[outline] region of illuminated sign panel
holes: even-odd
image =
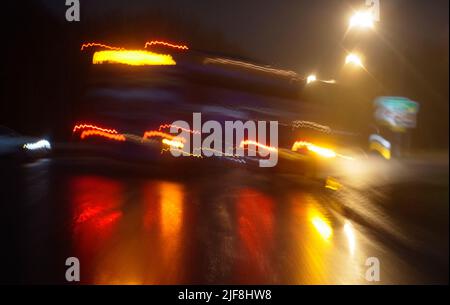
[[[417,114],[419,110],[419,104],[406,98],[402,97],[378,97],[375,101],[375,118],[381,125],[386,125],[395,130],[399,130],[411,128],[415,128],[417,124]]]

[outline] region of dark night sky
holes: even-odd
[[[4,10],[3,26],[4,36],[8,41],[6,51],[12,59],[19,53],[26,57],[31,55],[22,49],[32,50],[34,58],[41,58],[40,64],[30,58],[17,63],[6,63],[6,75],[21,75],[19,80],[10,78],[3,84],[0,120],[28,133],[32,128],[21,126],[38,108],[32,100],[51,100],[56,103],[67,95],[66,90],[73,90],[73,82],[78,72],[75,60],[80,42],[84,40],[99,40],[115,44],[137,46],[152,38],[169,38],[175,41],[184,41],[194,48],[249,58],[265,63],[290,69],[304,75],[314,71],[323,79],[338,78],[345,54],[344,48],[349,49],[358,41],[365,53],[368,70],[389,89],[389,95],[403,95],[419,101],[423,106],[421,136],[425,147],[448,147],[448,37],[449,33],[448,0],[381,0],[381,23],[377,25],[377,33],[362,33],[358,40],[351,35],[343,39],[352,10],[363,4],[363,0],[232,1],[220,0],[164,0],[160,1],[130,0],[81,0],[81,22],[69,24],[64,20],[65,0],[18,0],[8,4],[12,8]],[[58,90],[45,88],[46,84],[59,81]],[[427,140],[431,132],[439,138],[433,143]],[[30,114],[26,115],[23,109],[29,109]],[[15,105],[11,106],[11,99],[15,99]]]
[[[176,0],[153,1],[149,0],[81,0],[82,12],[82,22],[96,20],[111,21],[110,16],[118,12],[122,16],[128,16],[132,21],[132,16],[155,11],[180,15],[188,21],[198,23],[216,33],[221,33],[232,44],[238,46],[251,56],[271,64],[285,66],[300,72],[319,69],[332,74],[331,67],[327,63],[334,63],[340,55],[339,44],[347,28],[348,20],[353,10],[361,6],[364,0],[316,0],[250,1],[196,0],[192,1]],[[381,0],[382,26],[387,26],[391,30],[408,33],[417,44],[430,43],[448,47],[448,0]],[[39,0],[58,19],[63,19],[65,7],[62,0]],[[158,32],[147,29],[148,36],[159,36]],[[177,20],[172,18],[169,23],[177,25]]]

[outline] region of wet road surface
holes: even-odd
[[[257,174],[243,169],[204,170],[199,174],[179,173],[166,175],[152,168],[115,170],[116,165],[108,163],[98,166],[97,161],[88,161],[78,165],[74,162],[43,160],[24,165],[3,164],[1,208],[2,267],[0,281],[4,283],[65,283],[65,258],[75,256],[81,261],[81,283],[106,284],[374,284],[366,280],[366,259],[376,257],[380,262],[380,284],[448,283],[448,200],[448,186],[430,190],[427,196],[423,184],[416,184],[413,191],[408,185],[384,186],[370,191],[361,185],[335,192],[325,189],[322,184],[299,182],[296,178]],[[423,215],[420,206],[424,202],[442,202],[442,207],[429,209],[429,215]],[[424,196],[423,201],[413,202],[410,192]],[[414,218],[425,219],[423,224],[415,222]],[[397,211],[382,206],[396,205]]]

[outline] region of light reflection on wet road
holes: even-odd
[[[351,218],[337,211],[333,192],[317,186],[305,186],[286,182],[280,178],[263,176],[237,169],[194,176],[184,179],[164,178],[145,175],[104,175],[100,173],[54,169],[48,162],[22,169],[22,173],[5,182],[12,192],[18,191],[14,211],[8,208],[2,218],[11,220],[1,225],[15,238],[20,238],[20,242],[14,242],[7,257],[11,263],[1,281],[36,282],[64,282],[65,257],[74,256],[80,258],[82,283],[111,284],[372,284],[364,279],[367,257],[378,257],[381,263],[381,283],[418,283],[432,281],[433,275],[420,273],[414,261],[407,261],[408,254],[393,249]]]

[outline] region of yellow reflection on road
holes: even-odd
[[[334,219],[326,208],[322,207],[316,196],[300,194],[293,198],[293,212],[294,222],[293,231],[295,235],[295,245],[292,250],[296,259],[286,268],[292,268],[292,283],[297,284],[331,284],[336,283],[349,284],[360,283],[361,279],[360,260],[362,252],[357,253],[356,232],[350,221],[346,220],[340,230],[336,229],[335,217]]]
[[[340,189],[341,188],[341,184],[338,181],[338,180],[330,176],[328,177],[327,178],[325,184],[325,188],[330,189],[334,191],[336,191]]]
[[[333,231],[328,221],[316,208],[312,207],[308,210],[308,216],[310,221],[313,225],[315,229],[323,240],[328,241],[332,235]]]
[[[313,217],[311,220],[312,223],[321,236],[324,240],[328,241],[332,234],[332,230],[330,226],[322,219],[319,217]]]
[[[180,239],[180,232],[182,224],[183,212],[183,192],[182,187],[178,184],[164,182],[160,184],[159,190],[160,196],[161,225],[162,237],[165,245],[164,249],[165,253],[164,257],[168,260],[171,260],[176,253],[178,244]]]
[[[292,257],[295,258],[290,265],[285,268],[293,271],[292,276],[292,284],[318,284],[329,283],[332,276],[333,263],[330,259],[332,255],[334,243],[333,240],[333,230],[329,220],[319,208],[319,204],[314,196],[302,193],[299,193],[291,198],[292,202],[292,224],[291,228],[293,236],[293,240]]]
[[[355,235],[353,227],[351,223],[347,221],[344,226],[344,232],[346,236],[348,242],[348,246],[350,254],[353,256],[355,252],[356,243],[355,239]]]

